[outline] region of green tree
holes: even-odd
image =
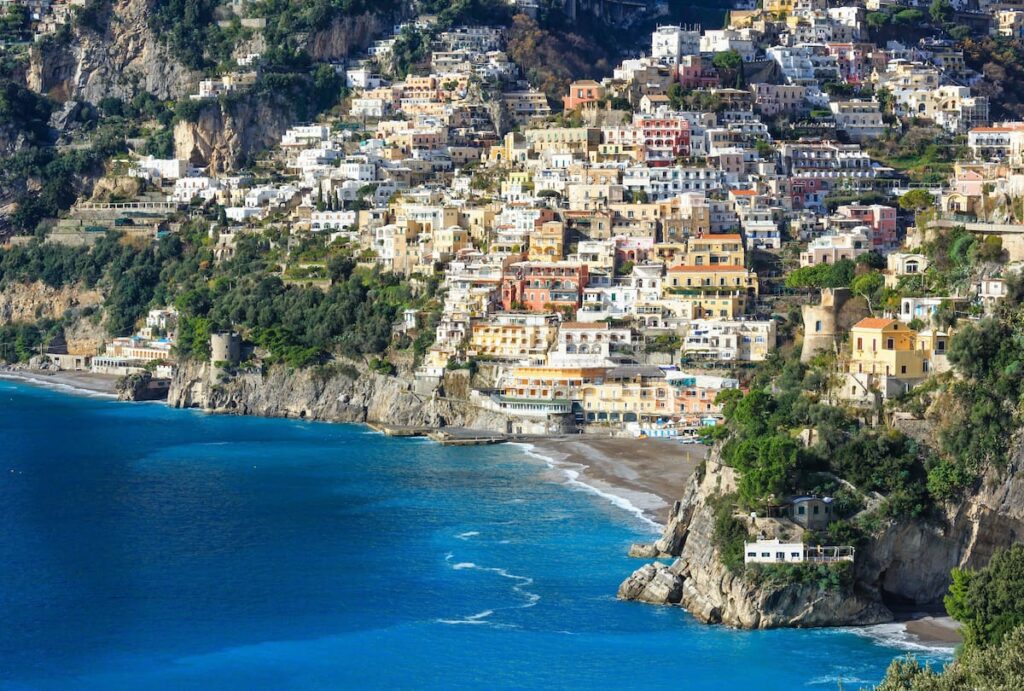
[[[718,69],[723,70],[735,71],[741,69],[743,64],[743,59],[737,51],[733,50],[720,52],[715,54],[712,60],[712,64]]]
[[[912,189],[901,196],[899,200],[899,207],[904,210],[918,212],[933,207],[935,203],[935,199],[931,193],[923,189]]]
[[[954,10],[949,0],[932,0],[929,9],[929,14],[933,22],[937,25],[941,26],[952,21],[954,14]]]
[[[986,567],[976,571],[956,569],[952,572],[953,581],[944,602],[948,613],[962,624],[961,629],[966,645],[983,647],[999,644],[1013,629],[1024,625],[1024,545],[1014,545],[1008,549],[996,552]]]

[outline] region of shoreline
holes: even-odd
[[[567,484],[590,491],[633,514],[659,531],[663,528],[673,504],[683,496],[686,485],[706,455],[708,449],[701,445],[685,445],[671,439],[644,439],[589,435],[536,438],[528,442],[527,453],[548,463],[550,467],[563,473],[567,479]]]
[[[14,381],[75,395],[98,398],[117,398],[116,387],[120,377],[116,375],[108,375],[89,372],[60,370],[51,372],[42,370],[14,369],[0,369],[0,379]]]
[[[589,435],[562,435],[506,442],[521,449],[528,456],[540,460],[564,476],[563,484],[591,493],[633,516],[659,534],[673,504],[683,496],[686,484],[706,455],[708,448],[698,444],[685,445],[670,439],[650,439]],[[883,646],[907,651],[952,652],[962,641],[956,621],[939,611],[924,612],[919,609],[895,612],[897,619],[893,623],[862,627],[836,627],[876,641]],[[98,399],[116,399],[116,383],[120,377],[86,372],[0,369],[0,378],[65,394]],[[384,433],[365,422],[360,424],[379,434]]]
[[[882,645],[912,653],[919,651],[933,654],[940,653],[952,656],[957,648],[962,642],[958,623],[949,616],[917,612],[903,617],[898,614],[895,622],[862,627],[841,627],[841,629],[872,640]]]

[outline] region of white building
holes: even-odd
[[[177,180],[186,176],[189,170],[188,162],[184,159],[158,159],[152,156],[144,156],[135,161],[129,169],[129,175],[145,179],[160,185],[163,180]]]
[[[330,231],[339,231],[354,228],[357,220],[355,211],[326,211],[315,211],[311,212],[310,221],[310,229],[314,232],[327,230]]]
[[[744,560],[746,564],[805,563],[819,563],[852,562],[855,557],[855,549],[851,546],[820,546],[806,545],[801,542],[785,543],[776,538],[771,540],[760,540],[750,543],[744,542]]]
[[[673,25],[658,27],[652,34],[652,46],[651,53],[652,57],[670,64],[677,64],[682,56],[699,54],[701,39],[699,30],[692,30]]]
[[[685,329],[681,351],[684,356],[727,362],[732,361],[762,361],[775,349],[776,335],[776,323],[772,320],[763,321],[745,320],[693,320]]]

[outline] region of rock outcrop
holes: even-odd
[[[166,379],[161,380],[155,379],[150,372],[142,372],[124,376],[117,381],[116,390],[118,400],[125,401],[146,401],[163,400],[167,397],[168,389],[168,383]]]
[[[236,167],[252,154],[270,147],[279,142],[282,135],[295,121],[294,103],[273,95],[265,97],[252,93],[223,102],[211,100],[193,121],[180,120],[174,130],[175,157],[189,160],[198,166],[209,166],[212,172],[224,172]]]
[[[634,545],[630,554],[642,558],[677,557],[670,566],[660,563],[644,565],[622,583],[618,592],[620,598],[660,604],[681,605],[702,622],[752,628],[864,625],[892,620],[890,606],[935,604],[947,592],[952,568],[977,568],[985,565],[996,550],[1024,540],[1024,475],[1019,471],[1024,460],[1024,446],[1019,445],[1010,465],[1001,472],[990,471],[978,492],[931,521],[918,519],[890,522],[856,551],[852,588],[822,588],[813,583],[777,584],[730,572],[723,563],[714,541],[714,497],[735,490],[735,470],[720,464],[715,453],[709,460],[704,478],[693,477],[684,497],[676,503],[661,538],[651,545]]]
[[[60,319],[68,310],[97,306],[103,303],[103,295],[96,289],[84,289],[73,286],[65,286],[59,289],[51,287],[41,281],[29,284],[10,284],[0,291],[0,324],[19,322],[34,322],[41,318]]]
[[[736,480],[734,471],[718,462],[716,455],[711,455],[704,478],[693,477],[683,499],[675,504],[662,536],[654,545],[635,547],[636,552],[678,557],[670,566],[658,563],[645,565],[624,581],[617,592],[620,598],[658,604],[681,605],[703,623],[720,623],[745,628],[803,627],[871,624],[890,621],[893,616],[878,598],[847,588],[826,588],[814,583],[778,583],[760,582],[744,574],[733,574],[722,561],[714,540],[715,513],[712,501],[717,494],[733,491]]]
[[[374,422],[423,427],[454,426],[505,432],[508,420],[503,414],[474,405],[469,399],[449,397],[443,388],[431,395],[418,394],[415,390],[411,377],[382,375],[371,371],[362,363],[347,363],[342,366],[293,370],[280,366],[271,367],[268,371],[248,370],[213,377],[207,363],[182,363],[177,370],[169,390],[168,405],[180,408],[200,408],[211,412],[345,422]],[[445,383],[460,385],[456,377],[446,377]]]
[[[159,41],[149,27],[147,20],[152,8],[152,0],[114,0],[108,14],[101,9],[93,27],[76,26],[67,37],[42,41],[32,46],[26,80],[29,87],[37,92],[47,94],[60,101],[81,100],[95,103],[107,96],[129,99],[140,90],[149,92],[161,99],[174,99],[186,96],[195,86],[199,77],[182,64],[168,47]]]
[[[337,17],[327,29],[310,34],[307,40],[307,49],[314,61],[335,61],[349,57],[366,49],[378,34],[388,27],[389,22],[380,15],[369,13]]]

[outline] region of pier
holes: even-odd
[[[367,424],[376,431],[390,437],[426,437],[442,445],[457,446],[469,446],[494,444],[508,442],[508,436],[492,431],[455,427],[439,428],[396,425],[373,422]]]

